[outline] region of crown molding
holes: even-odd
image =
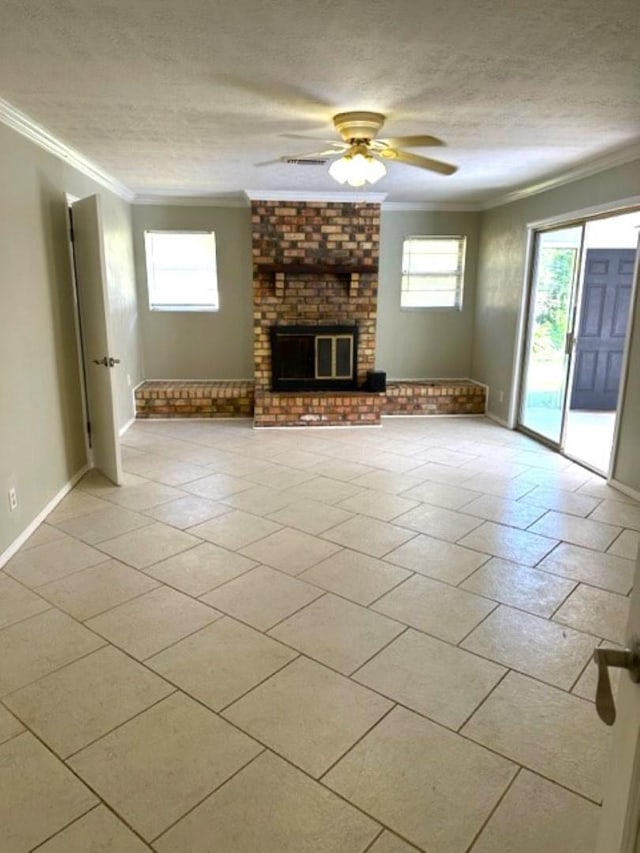
[[[135,195],[133,203],[137,205],[187,206],[190,207],[214,207],[249,208],[249,200],[244,195],[232,196],[198,196],[194,197],[184,196],[171,196],[147,194]]]
[[[61,141],[45,128],[20,111],[4,99],[0,98],[0,121],[43,149],[66,162],[80,172],[103,186],[126,201],[132,202],[135,194],[128,188],[88,159],[75,149]]]
[[[550,178],[492,199],[487,199],[480,208],[486,210],[501,206],[535,195],[548,191],[575,181],[595,175],[608,169],[628,163],[640,158],[640,142],[588,161],[556,176]]]
[[[330,202],[377,203],[381,204],[386,197],[387,193],[363,192],[355,189],[351,191],[327,191],[323,192],[315,191],[278,191],[256,190],[243,190],[250,201],[278,201],[301,202]]]
[[[417,212],[478,212],[483,209],[482,204],[470,202],[451,203],[447,202],[422,202],[384,201],[382,204],[382,210],[391,212],[400,211],[408,212],[412,211]]]

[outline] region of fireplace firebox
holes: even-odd
[[[333,390],[355,390],[357,386],[357,346],[358,330],[356,325],[328,325],[316,326],[294,325],[276,325],[271,328],[272,376],[271,391]]]

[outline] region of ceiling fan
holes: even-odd
[[[451,175],[457,171],[457,167],[450,164],[405,151],[402,147],[431,147],[443,145],[442,141],[433,136],[423,135],[395,137],[379,139],[375,138],[385,122],[385,116],[377,112],[342,112],[334,116],[333,124],[342,138],[342,142],[330,141],[331,148],[318,152],[280,157],[275,161],[303,165],[320,165],[335,157],[340,158],[333,161],[329,169],[331,176],[340,183],[347,183],[352,186],[361,186],[374,183],[386,174],[385,161],[394,161],[445,175]],[[290,138],[306,138],[296,136]]]

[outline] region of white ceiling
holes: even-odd
[[[319,192],[341,189],[327,174],[327,166],[254,165],[283,155],[314,151],[326,146],[283,138],[284,133],[297,133],[338,140],[330,119],[335,113],[349,109],[376,110],[388,116],[382,135],[432,134],[446,141],[448,147],[415,151],[458,164],[460,172],[449,178],[397,164],[389,164],[388,175],[374,187],[392,201],[478,203],[539,182],[601,157],[623,160],[628,149],[640,142],[640,18],[638,0],[308,0],[49,0],[0,0],[0,96],[136,193],[183,196],[234,196],[245,190]]]

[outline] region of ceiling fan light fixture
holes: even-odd
[[[346,183],[354,187],[359,187],[376,182],[386,175],[386,169],[383,163],[369,154],[357,152],[353,154],[347,154],[332,163],[329,169],[329,173],[333,179],[342,184]]]

